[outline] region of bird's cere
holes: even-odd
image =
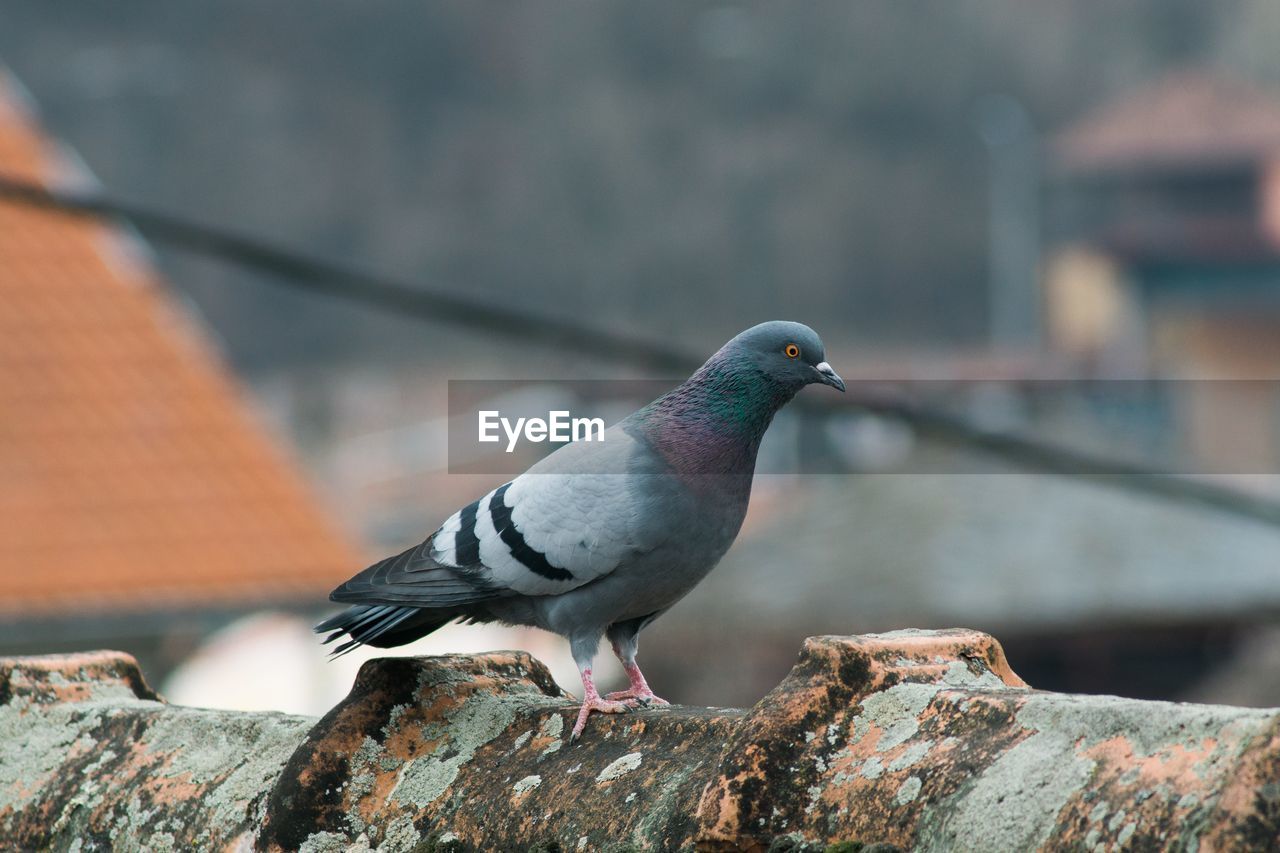
[[[815,365],[815,369],[821,377],[821,382],[842,392],[846,391],[846,386],[843,380],[827,362],[823,361]]]
[[[547,419],[535,417],[520,417],[513,420],[503,416],[497,410],[480,410],[478,414],[478,441],[482,443],[498,443],[505,434],[506,442],[505,452],[513,453],[522,435],[526,441],[537,443],[547,441],[562,443],[572,441],[605,441],[605,426],[603,418],[573,417],[568,410],[550,411]]]

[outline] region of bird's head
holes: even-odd
[[[747,358],[768,377],[783,386],[796,390],[806,385],[818,383],[830,386],[842,392],[846,390],[845,383],[826,361],[824,345],[816,332],[801,323],[786,321],[770,321],[751,328],[741,333],[726,345],[726,349],[733,348],[742,357]]]

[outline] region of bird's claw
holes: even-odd
[[[588,699],[582,703],[576,722],[569,738],[570,742],[576,741],[581,735],[591,711],[610,714],[623,713],[629,710],[629,706],[624,702],[618,701],[610,701],[608,697],[602,699],[598,697],[594,699]]]
[[[665,706],[671,704],[666,700],[659,697],[651,691],[640,691],[629,689],[607,694],[604,698],[608,700],[619,700],[631,706],[639,705],[648,706]]]

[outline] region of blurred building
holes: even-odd
[[[1240,336],[1245,319],[1280,323],[1280,95],[1201,72],[1178,73],[1123,96],[1067,127],[1053,143],[1054,190],[1052,194],[1054,255],[1047,280],[1050,331],[1056,347],[1085,357],[1135,345],[1156,364],[1238,375],[1242,367],[1269,368],[1276,363],[1280,342],[1274,335]]]
[[[259,421],[198,323],[166,289],[148,262],[146,247],[122,229],[0,201],[0,648],[5,654],[110,646],[133,652],[161,676],[213,626],[262,606],[315,609],[333,585],[361,564],[356,548],[316,499],[297,467]],[[43,135],[16,85],[0,75],[0,174],[53,185],[87,180],[72,156]]]
[[[1272,382],[1280,372],[1280,95],[1203,71],[1177,73],[1121,96],[1065,128],[1052,145],[1053,188],[1050,196],[1053,250],[1045,268],[1047,320],[1053,347],[1104,376],[1153,376],[1208,380],[1189,385],[1180,396],[1188,457],[1214,473],[1265,473],[1280,463],[1280,399]]]

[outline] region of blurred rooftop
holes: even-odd
[[[0,203],[0,516],[0,618],[25,618],[87,613],[122,613],[212,606],[244,607],[319,597],[359,561],[351,542],[324,512],[291,461],[251,412],[251,407],[196,323],[161,287],[143,246],[122,230],[31,209]],[[0,69],[0,173],[47,183],[81,178],[54,142],[43,136],[33,116]]]
[[[1187,70],[1161,77],[1149,85],[1136,88],[1090,112],[1069,127],[1053,142],[1059,165],[1070,171],[1108,171],[1117,169],[1182,167],[1216,162],[1225,165],[1257,161],[1280,154],[1280,96],[1246,82],[1202,70]]]

